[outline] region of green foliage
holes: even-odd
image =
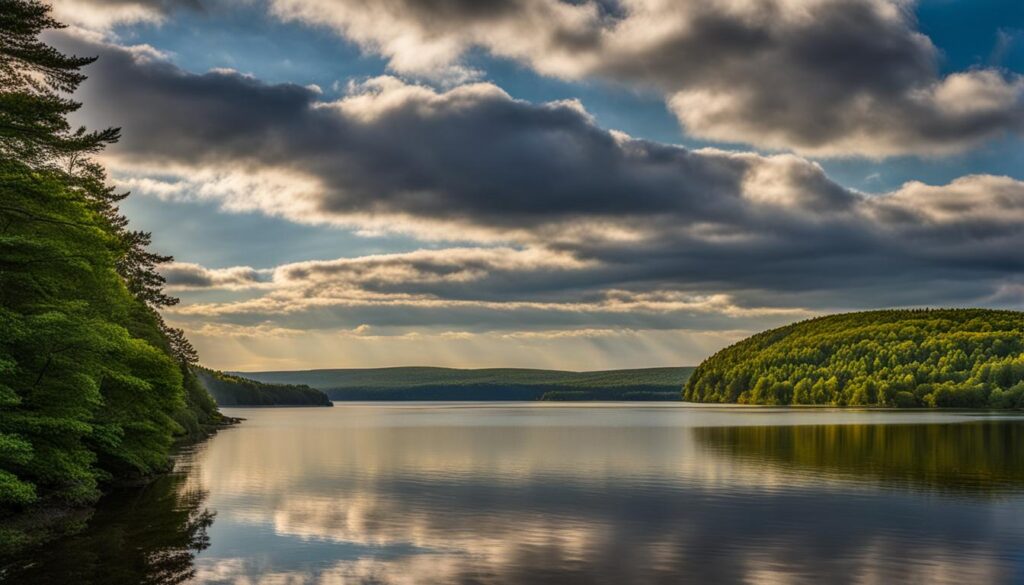
[[[187,364],[179,364],[182,374],[183,385],[185,393],[185,408],[178,410],[174,416],[175,420],[185,431],[187,437],[194,438],[205,434],[204,428],[211,423],[220,421],[222,417],[218,410],[215,400],[200,382]]]
[[[304,385],[269,384],[205,368],[193,366],[196,377],[221,406],[250,405],[285,405],[334,406],[325,393]]]
[[[125,196],[106,186],[104,170],[87,157],[118,137],[117,131],[72,131],[65,118],[79,106],[65,97],[85,78],[79,69],[93,60],[64,56],[36,39],[41,29],[57,27],[42,4],[31,0],[0,0],[0,399],[0,518],[32,504],[80,505],[97,499],[102,481],[144,475],[165,468],[173,439],[220,418],[209,396],[205,397],[186,366],[195,353],[181,334],[165,325],[155,309],[175,302],[164,294],[156,265],[170,258],[145,252],[149,234],[129,231],[115,204]]]
[[[4,371],[0,412],[0,433],[31,445],[31,457],[0,460],[4,486],[0,498],[5,505],[30,503],[35,493],[70,504],[89,502],[97,497],[99,480],[146,474],[164,468],[173,436],[185,431],[174,419],[187,410],[182,372],[161,332],[157,314],[129,292],[114,265],[118,244],[115,236],[105,230],[103,219],[48,171],[32,171],[14,161],[0,160],[0,191],[5,205],[22,213],[0,211],[4,229],[0,235],[0,360]],[[201,416],[207,423],[213,413],[206,411]]]
[[[686,367],[580,372],[512,368],[490,369],[461,369],[426,367],[397,367],[391,368],[311,370],[307,371],[245,373],[246,377],[268,383],[303,384],[322,389],[334,400],[625,400],[678,400],[678,389],[693,369]]]
[[[1024,312],[971,309],[875,311],[827,316],[760,333],[718,352],[699,365],[682,392],[684,400],[699,402],[738,403],[775,405],[806,404],[845,406],[951,407],[962,408],[1024,408]]]
[[[28,482],[20,480],[17,476],[10,472],[0,470],[0,506],[23,505],[32,503],[37,499],[35,486]],[[14,435],[0,434],[0,460],[9,465],[23,465],[31,461],[33,454],[32,445],[25,439]]]

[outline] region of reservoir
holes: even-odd
[[[696,407],[679,403],[336,403],[334,408],[224,408],[224,414],[247,420],[178,455],[175,472],[148,486],[117,491],[105,498],[83,531],[36,552],[6,575],[11,583],[198,583],[202,584],[495,583],[1024,583],[1024,417],[1012,413]]]

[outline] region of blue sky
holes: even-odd
[[[1005,256],[1019,232],[1011,223],[1024,171],[1021,116],[1024,63],[1024,4],[1012,0],[816,1],[809,20],[799,3],[680,3],[684,11],[653,1],[562,4],[554,0],[412,3],[389,0],[378,5],[340,0],[214,1],[196,5],[57,0],[56,13],[76,26],[56,42],[101,57],[83,95],[83,122],[124,126],[126,140],[105,157],[114,179],[136,193],[123,207],[135,226],[153,232],[156,247],[179,261],[167,276],[184,303],[167,317],[188,330],[211,366],[232,368],[359,366],[430,364],[468,366],[543,365],[576,369],[689,364],[744,334],[804,316],[851,308],[946,304],[1015,305],[1018,301],[1017,265]]]

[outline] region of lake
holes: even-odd
[[[142,489],[122,490],[105,498],[83,532],[38,551],[8,574],[9,583],[228,583],[232,584],[453,583],[1024,583],[1024,417],[1011,414],[922,411],[860,411],[693,407],[680,404],[418,403],[337,403],[335,408],[224,408],[224,413],[248,420],[179,455],[176,472]]]

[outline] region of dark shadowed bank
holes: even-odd
[[[32,550],[0,568],[0,582],[21,583],[137,584],[146,583],[169,585],[188,582],[195,576],[194,557],[211,544],[207,532],[216,515],[205,507],[207,494],[187,478],[194,447],[183,447],[177,458],[180,469],[157,477],[143,487],[135,486],[114,488],[93,508],[82,510],[67,520],[83,525],[88,522],[88,530],[75,530],[57,543]]]
[[[574,400],[660,400],[679,401],[679,391],[692,371],[693,367],[675,367],[585,372],[511,368],[465,369],[427,367],[397,367],[393,368],[343,369],[237,373],[250,379],[277,384],[301,384],[322,390],[334,401],[522,401],[545,400],[551,401]]]
[[[112,480],[101,485],[101,494],[93,504],[68,505],[51,500],[3,517],[0,532],[0,583],[182,583],[192,577],[194,555],[209,545],[205,530],[212,524],[214,514],[202,507],[207,494],[186,484],[185,474],[176,472],[172,461],[193,450],[222,429],[241,423],[245,419],[223,416],[217,424],[204,425],[200,433],[179,438],[164,469],[142,476]],[[125,574],[108,572],[115,565],[122,569],[128,568],[139,580],[125,579]],[[146,581],[154,571],[166,577],[155,581]],[[76,553],[72,559],[62,556],[70,549]],[[51,554],[51,550],[61,550],[60,556]],[[53,549],[55,541],[62,546]],[[145,517],[152,521],[138,521]]]

